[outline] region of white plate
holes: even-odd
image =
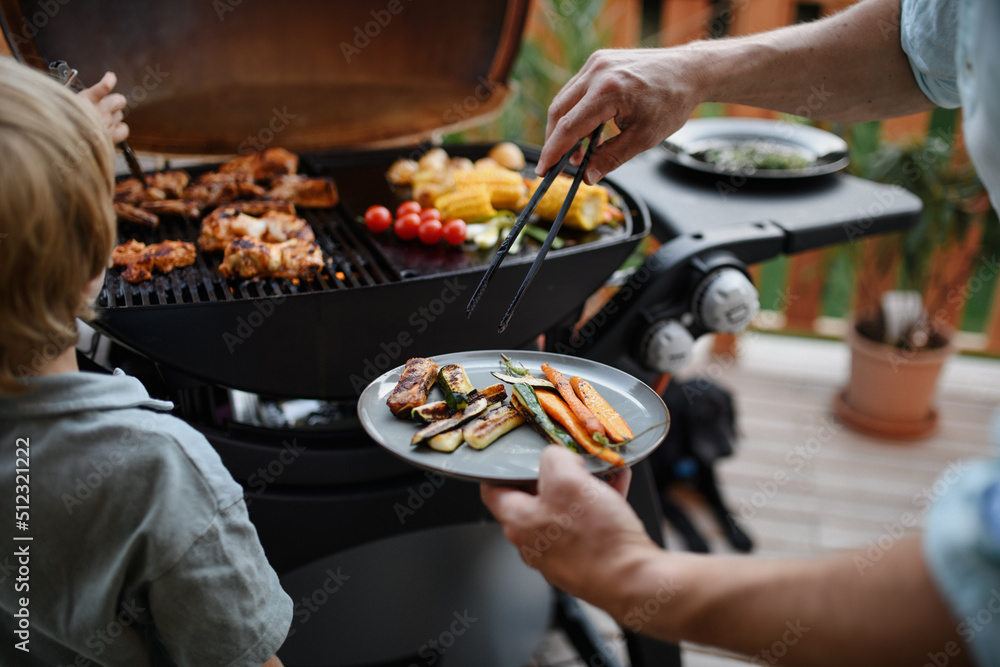
[[[846,141],[831,133],[808,125],[764,119],[736,118],[691,119],[679,130],[662,142],[668,161],[702,172],[719,175],[736,175],[754,178],[771,179],[808,178],[835,172],[847,166],[850,158]],[[731,170],[719,165],[699,159],[699,155],[708,148],[760,140],[793,150],[809,160],[809,166],[793,169],[781,169]]]
[[[503,436],[485,450],[475,450],[464,443],[452,453],[437,452],[425,446],[412,447],[409,442],[421,425],[393,417],[385,402],[399,380],[403,367],[399,366],[376,379],[363,392],[358,403],[358,413],[363,427],[374,440],[394,454],[417,466],[469,481],[480,482],[528,482],[537,480],[539,455],[547,442],[528,426],[523,425]],[[669,415],[661,398],[647,385],[623,371],[590,360],[552,353],[517,350],[491,350],[448,354],[432,357],[438,366],[461,362],[474,386],[481,388],[499,382],[490,372],[501,371],[501,353],[523,364],[537,377],[544,377],[539,366],[546,361],[569,378],[577,375],[587,380],[627,422],[636,437],[618,450],[630,466],[644,459],[662,442],[669,428]],[[606,472],[614,467],[591,456],[584,456],[587,470],[595,474]],[[440,389],[435,388],[427,401],[441,400]],[[506,385],[509,397],[512,385]]]

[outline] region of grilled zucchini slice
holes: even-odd
[[[440,368],[437,380],[444,393],[447,404],[454,409],[462,409],[466,408],[472,395],[477,391],[471,383],[465,370],[461,364],[448,364]]]
[[[415,446],[429,440],[437,435],[459,427],[467,421],[482,413],[487,409],[488,403],[487,399],[481,398],[476,400],[465,409],[454,416],[450,418],[434,422],[418,431],[411,439],[411,445]]]
[[[449,453],[454,451],[463,441],[463,429],[457,427],[449,431],[444,432],[430,438],[427,443],[431,449],[442,452]]]
[[[521,425],[526,421],[517,409],[509,405],[501,405],[490,410],[485,414],[469,422],[462,430],[464,440],[472,447],[478,450],[484,449],[491,444],[501,436]]]
[[[445,401],[435,401],[412,409],[411,414],[411,418],[418,422],[428,423],[449,418],[455,414],[456,410],[448,405]]]

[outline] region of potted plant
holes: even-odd
[[[953,338],[966,296],[965,284],[979,245],[985,216],[991,214],[986,193],[967,160],[956,158],[955,130],[957,110],[936,109],[932,114],[926,139],[904,145],[883,144],[879,140],[879,123],[865,123],[851,128],[852,167],[855,174],[880,182],[898,184],[921,197],[924,207],[919,225],[905,234],[872,239],[855,249],[857,286],[854,321],[847,337],[853,351],[849,383],[834,401],[835,413],[843,422],[859,431],[887,438],[908,439],[924,437],[936,430],[937,414],[932,403],[943,364],[954,351]],[[906,291],[895,291],[898,284]]]

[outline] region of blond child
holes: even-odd
[[[94,108],[41,74],[0,57],[0,546],[0,665],[214,665],[279,666],[275,653],[289,629],[293,607],[266,559],[247,514],[241,491],[205,438],[169,413],[172,404],[151,399],[140,383],[118,371],[111,376],[79,372],[75,357],[76,317],[88,318],[115,240],[115,220],[112,208],[113,164],[110,131],[114,131],[116,98],[100,107],[111,87],[92,100],[105,117],[103,124]]]

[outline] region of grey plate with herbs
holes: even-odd
[[[410,446],[411,438],[421,426],[415,422],[394,418],[385,402],[399,380],[403,367],[399,366],[375,379],[363,392],[358,402],[358,414],[364,429],[379,444],[394,454],[417,466],[453,477],[475,482],[523,483],[537,481],[539,455],[547,442],[527,425],[520,426],[481,451],[463,444],[452,453],[437,452],[425,446]],[[621,370],[591,360],[545,352],[489,350],[447,354],[432,357],[439,366],[461,362],[474,386],[480,388],[499,382],[490,373],[501,370],[501,353],[523,364],[537,377],[545,377],[539,367],[546,361],[567,377],[579,376],[587,380],[628,423],[635,437],[619,449],[628,466],[643,460],[662,442],[669,428],[669,414],[660,396],[644,383]],[[595,475],[609,471],[614,466],[584,454],[586,469]],[[427,401],[442,400],[441,389],[434,387]],[[509,397],[512,386],[506,385]]]
[[[766,179],[788,179],[813,177],[833,173],[847,166],[849,162],[848,146],[844,140],[834,134],[808,125],[763,119],[737,118],[691,119],[679,130],[662,142],[667,160],[693,170],[711,174]]]

